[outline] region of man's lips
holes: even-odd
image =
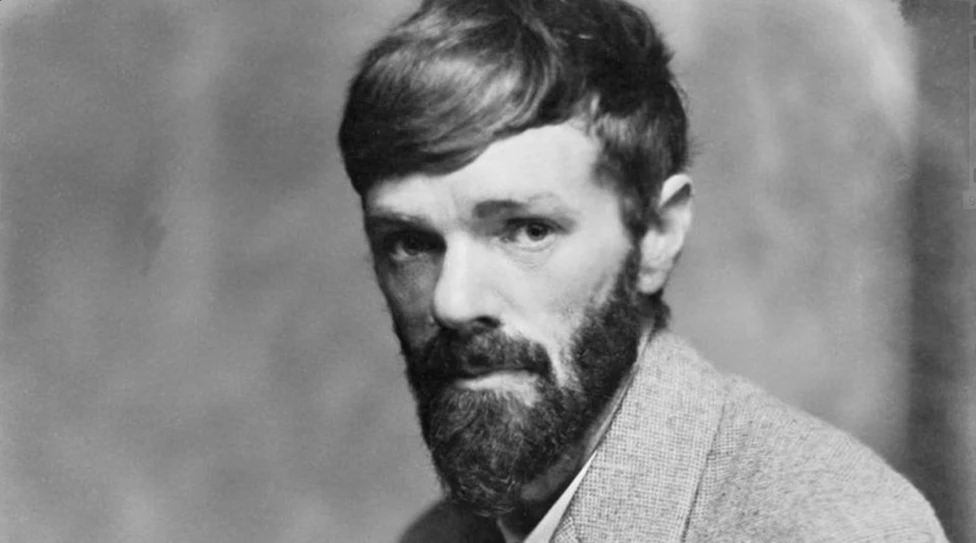
[[[433,370],[424,372],[423,376],[424,380],[433,381],[471,380],[502,373],[524,373],[529,374],[534,373],[530,369],[519,366],[496,366],[494,367],[454,368],[450,370]]]
[[[491,376],[519,374],[530,375],[533,373],[524,368],[496,368],[478,372],[466,372],[455,377],[455,379],[466,380],[475,380]]]

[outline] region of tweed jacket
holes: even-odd
[[[557,543],[656,542],[775,542],[878,541],[909,542],[945,541],[945,536],[926,499],[873,452],[843,432],[786,405],[742,379],[720,375],[680,338],[667,331],[656,334],[645,348],[633,382],[552,540]],[[404,533],[403,542],[503,542],[494,520],[474,517],[442,501],[427,511]]]

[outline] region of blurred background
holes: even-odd
[[[438,492],[421,439],[387,315],[370,273],[358,207],[336,151],[335,136],[346,83],[366,45],[416,4],[414,0],[2,0],[0,15],[0,540],[14,542],[237,542],[390,541]],[[976,541],[976,210],[964,210],[963,191],[976,189],[968,173],[974,12],[966,0],[643,0],[677,51],[676,69],[689,94],[696,147],[697,215],[692,237],[669,291],[676,327],[721,369],[747,375],[777,395],[857,435],[923,489],[955,542]]]

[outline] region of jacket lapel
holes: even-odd
[[[556,531],[553,542],[681,541],[708,452],[718,427],[726,392],[718,373],[700,358],[694,350],[671,333],[664,331],[655,335],[644,350],[634,380],[569,509]]]

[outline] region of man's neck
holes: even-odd
[[[597,419],[590,427],[580,442],[569,448],[547,471],[524,487],[522,493],[522,502],[519,508],[499,520],[507,530],[522,537],[527,536],[557,500],[599,445],[609,428],[614,416],[633,380],[644,348],[649,338],[646,332],[638,350],[638,359],[621,383],[611,401],[606,405]]]

